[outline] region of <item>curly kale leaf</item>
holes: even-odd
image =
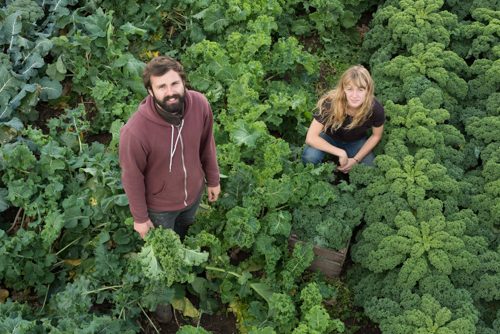
[[[498,32],[500,28],[500,15],[492,8],[475,8],[470,13],[473,19],[471,22],[465,22],[460,25],[459,34],[463,39],[462,43],[468,46],[468,52],[463,54],[464,58],[469,58],[473,57],[477,59],[482,58],[486,58],[493,59],[498,58],[500,50],[498,46],[500,39]]]
[[[282,293],[274,293],[271,297],[269,303],[269,310],[268,315],[273,321],[278,329],[278,332],[283,333],[291,332],[292,328],[294,328],[296,323],[296,312],[295,305],[290,295]]]
[[[400,9],[393,14],[388,21],[388,28],[392,33],[392,39],[400,43],[409,49],[417,43],[422,43],[439,42],[445,46],[449,45],[451,33],[456,29],[458,24],[456,16],[446,11],[440,10],[444,3],[444,0],[420,0],[416,1],[406,0],[401,0],[399,3]]]
[[[396,195],[407,199],[409,205],[415,208],[422,203],[425,197],[431,195],[444,200],[449,196],[455,196],[458,192],[459,188],[459,184],[448,175],[446,168],[439,164],[430,163],[427,159],[417,159],[412,156],[405,156],[400,164],[394,157],[386,155],[379,155],[376,159],[380,172],[384,175],[384,179],[379,182],[374,182],[367,187],[367,194],[374,197],[384,193],[392,193]]]
[[[488,115],[498,115],[498,104],[494,102],[498,100],[498,93],[500,81],[499,77],[500,69],[500,59],[493,60],[485,59],[477,59],[470,67],[470,72],[473,77],[468,81],[469,90],[468,91],[467,99],[477,105],[479,110],[484,109],[491,110]],[[476,115],[481,117],[481,114]]]
[[[471,117],[468,121],[466,128],[467,133],[478,139],[486,144],[499,141],[500,137],[500,116],[490,116],[481,118],[475,117]]]
[[[153,280],[162,282],[169,286],[176,282],[190,282],[194,279],[195,274],[191,267],[200,265],[208,260],[208,253],[193,249],[188,248],[182,244],[178,235],[171,229],[156,228],[149,231],[145,238],[146,244],[138,255],[138,258],[142,266],[145,276]]]
[[[394,220],[394,228],[381,223],[373,223],[363,231],[362,240],[353,250],[353,259],[372,271],[378,273],[398,268],[398,285],[405,288],[412,288],[420,280],[432,271],[436,271],[448,275],[454,270],[464,270],[470,273],[479,265],[476,257],[467,250],[463,237],[465,230],[465,223],[459,220],[455,221],[447,221],[441,212],[435,207],[427,205],[421,205],[417,211],[416,215],[408,211],[401,212]]]
[[[289,291],[294,288],[298,280],[304,272],[310,265],[314,259],[313,246],[309,243],[297,242],[294,247],[291,257],[287,259],[283,269],[280,274],[281,278],[279,282],[285,291]]]
[[[447,308],[441,306],[430,294],[425,294],[421,297],[419,305],[416,308],[405,310],[402,314],[390,317],[379,325],[383,332],[398,334],[423,333],[434,333],[447,334],[458,333],[471,334],[475,333],[475,323],[470,319],[462,317],[454,318],[452,312]]]
[[[226,213],[227,221],[224,230],[224,242],[228,244],[229,248],[234,247],[250,248],[255,241],[256,236],[260,229],[260,223],[255,216],[252,209],[240,207],[235,207]]]
[[[417,44],[412,47],[410,55],[399,55],[392,59],[377,66],[373,71],[374,80],[383,83],[380,98],[389,99],[398,103],[417,97],[422,97],[426,103],[430,101],[430,106],[436,107],[440,100],[446,108],[455,107],[459,105],[458,101],[465,97],[468,91],[467,82],[461,77],[468,73],[468,67],[465,61],[455,53],[445,49],[443,45],[438,43],[431,43],[427,44]],[[435,102],[429,99],[435,97],[439,97]],[[437,90],[441,91],[440,95]]]

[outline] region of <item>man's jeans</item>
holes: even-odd
[[[364,144],[368,140],[365,138],[350,142],[335,140],[329,136],[322,132],[320,134],[321,138],[325,139],[326,141],[334,146],[345,150],[349,158],[354,157]],[[322,151],[312,147],[306,145],[302,155],[302,159],[303,163],[311,163],[316,165],[322,162],[324,158],[326,153]],[[372,151],[359,162],[370,166],[374,166],[374,155]]]
[[[180,237],[182,241],[186,235],[189,227],[195,220],[195,215],[200,203],[203,192],[202,191],[195,202],[191,205],[181,210],[177,211],[170,211],[160,212],[148,209],[149,217],[155,227],[159,227],[160,226],[164,228],[173,229]]]

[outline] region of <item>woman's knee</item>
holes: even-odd
[[[324,155],[325,153],[317,149],[310,147],[311,146],[306,146],[302,154],[302,161],[304,164],[311,163],[315,165],[319,164],[323,161]]]
[[[373,152],[370,152],[369,154],[365,156],[361,162],[361,163],[366,165],[369,166],[374,166],[375,164],[374,162],[375,156]]]

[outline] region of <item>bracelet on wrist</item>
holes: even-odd
[[[354,160],[358,163],[359,163],[359,160],[357,158],[353,157]]]

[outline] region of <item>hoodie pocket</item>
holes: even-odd
[[[166,187],[166,183],[163,181],[161,184],[161,186],[159,190],[156,190],[151,193],[153,195],[151,196],[156,196],[160,194],[164,191]]]

